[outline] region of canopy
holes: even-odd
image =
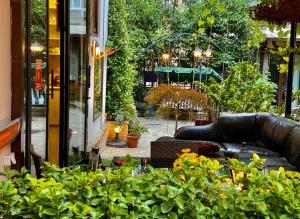
[[[216,71],[211,68],[206,67],[196,68],[189,68],[171,67],[156,67],[155,70],[156,72],[161,73],[169,73],[174,72],[178,74],[190,73],[199,74],[203,76],[204,75],[212,76],[213,77],[217,80],[219,81],[223,81],[223,79]]]

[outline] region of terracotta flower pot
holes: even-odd
[[[138,136],[129,136],[128,134],[127,139],[127,144],[129,148],[136,148],[138,143],[138,141],[140,137]]]
[[[113,47],[111,46],[106,46],[105,48],[105,52],[107,55],[111,55],[113,52]]]

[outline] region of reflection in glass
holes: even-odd
[[[68,160],[70,165],[74,164],[81,159],[81,154],[84,150],[85,138],[85,106],[86,102],[87,76],[87,50],[86,45],[87,41],[86,28],[86,0],[80,0],[80,7],[75,7],[77,1],[70,0],[70,19],[69,58],[69,131],[68,135],[69,141],[68,147],[69,149],[69,158]]]
[[[48,100],[49,98],[48,109],[48,159],[50,163],[59,164],[59,139],[60,117],[60,35],[59,28],[60,30],[58,19],[59,19],[58,14],[59,16],[58,0],[49,0],[48,17],[49,22],[48,29],[49,32],[48,37],[49,37],[48,42],[49,49],[48,54],[48,69],[49,93]]]
[[[46,91],[47,61],[46,49],[47,41],[46,6],[46,0],[31,0],[31,23],[30,36],[31,42],[28,48],[30,49],[30,59],[31,65],[30,73],[31,77],[29,78],[31,87],[27,89],[31,90],[31,111],[32,118],[31,119],[31,142],[33,146],[35,151],[39,154],[45,159],[46,157],[46,108],[47,100]]]

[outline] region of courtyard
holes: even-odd
[[[115,156],[124,157],[128,154],[133,157],[140,157],[149,158],[151,157],[150,150],[150,141],[154,141],[160,137],[165,136],[174,136],[175,124],[175,120],[168,120],[158,117],[152,117],[148,118],[140,117],[139,118],[140,123],[148,129],[148,132],[144,133],[140,138],[137,148],[115,148],[106,146],[104,142],[101,144],[94,147],[100,147],[100,152],[101,158],[107,160],[111,160]],[[179,121],[179,127],[189,125],[193,125],[194,122],[188,121]]]
[[[300,0],[81,0],[0,0],[0,25],[3,31],[0,37],[0,96],[0,218],[6,219],[23,218],[104,218],[121,219],[150,218],[165,219],[224,218],[277,219],[300,218],[300,37],[299,32],[300,12]]]

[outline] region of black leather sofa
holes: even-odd
[[[248,161],[253,153],[255,153],[262,157],[267,159],[265,166],[271,169],[276,169],[281,166],[287,169],[293,170],[295,169],[300,170],[300,124],[294,121],[268,113],[243,113],[239,114],[227,114],[220,116],[216,122],[203,126],[189,126],[181,127],[175,134],[173,141],[206,141],[213,142],[219,145],[224,152],[226,156],[235,157],[241,160]],[[155,143],[151,144],[151,153],[154,151]]]

